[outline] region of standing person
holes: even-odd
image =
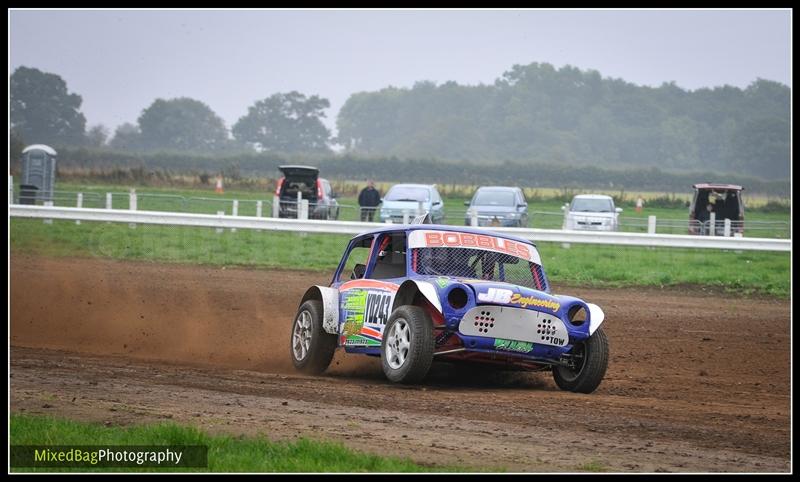
[[[644,200],[641,195],[637,198],[636,203],[636,207],[635,209],[637,213],[641,213],[643,208]]]
[[[374,187],[374,180],[368,180],[367,186],[360,193],[358,198],[361,214],[361,221],[364,222],[366,221],[373,222],[374,213],[376,208],[380,203],[380,194]]]

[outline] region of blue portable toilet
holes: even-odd
[[[27,146],[22,152],[22,174],[19,199],[19,204],[36,204],[36,200],[52,202],[55,178],[56,158],[57,153],[52,147],[41,144]]]

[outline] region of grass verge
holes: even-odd
[[[11,253],[63,257],[95,257],[131,260],[320,271],[333,275],[350,237],[342,235],[310,234],[245,230],[217,232],[214,228],[190,228],[171,226],[139,225],[132,229],[128,224],[94,223],[85,222],[78,226],[72,221],[54,220],[51,225],[35,219],[11,219]],[[602,287],[701,285],[709,286],[736,294],[764,294],[788,298],[790,291],[790,253],[694,249],[633,247],[572,244],[568,249],[557,243],[538,243],[547,275],[551,282]]]
[[[262,436],[254,437],[236,437],[220,435],[210,435],[196,428],[169,423],[126,427],[107,427],[102,425],[49,417],[11,414],[10,443],[16,445],[202,445],[208,446],[208,468],[151,468],[11,468],[11,472],[165,472],[397,472],[443,472],[466,471],[457,467],[424,467],[405,459],[378,456],[354,451],[338,443],[324,442],[302,439],[295,442],[273,442]]]

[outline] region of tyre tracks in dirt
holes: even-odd
[[[789,300],[724,296],[687,290],[554,288],[599,304],[606,312],[605,330],[610,340],[611,356],[607,376],[595,394],[583,395],[559,391],[549,374],[489,374],[458,366],[438,365],[420,387],[397,386],[384,381],[378,359],[338,353],[324,377],[308,377],[294,373],[289,356],[290,325],[300,298],[308,285],[328,283],[325,274],[289,271],[210,267],[87,259],[12,256],[11,264],[11,410],[16,413],[42,413],[122,425],[167,419],[199,426],[218,433],[264,434],[272,439],[292,439],[302,436],[340,441],[361,451],[409,457],[423,464],[458,464],[521,471],[575,471],[593,465],[616,471],[698,471],[769,472],[789,470],[789,413]]]

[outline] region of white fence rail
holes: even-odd
[[[92,221],[219,228],[228,229],[250,229],[313,233],[342,234],[353,235],[385,226],[386,224],[349,221],[308,220],[164,212],[41,206],[9,204],[9,213],[11,217]],[[602,232],[494,227],[487,230],[510,234],[537,242],[549,242],[630,246],[773,251],[791,252],[791,239],[781,239],[679,235],[618,232]]]

